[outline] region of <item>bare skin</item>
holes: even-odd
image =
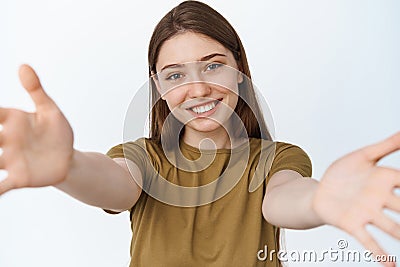
[[[125,160],[121,159],[112,160],[99,153],[77,151],[73,147],[73,132],[67,120],[52,99],[47,96],[33,70],[28,65],[23,65],[20,70],[21,82],[33,100],[36,106],[36,113],[27,113],[19,110],[0,108],[0,121],[4,129],[0,133],[0,145],[4,151],[0,158],[0,169],[8,170],[8,177],[0,183],[0,195],[13,189],[27,187],[55,186],[79,200],[91,205],[116,211],[126,210],[134,205],[141,193],[140,185],[142,177],[136,165],[129,172]],[[313,179],[303,178],[297,172],[286,170],[276,173],[269,182],[263,203],[262,212],[267,221],[278,226],[299,229],[306,229],[325,224],[330,224],[343,230],[357,238],[364,247],[370,250],[376,255],[385,255],[384,251],[365,229],[366,224],[373,224],[394,237],[400,239],[400,225],[382,213],[384,208],[400,212],[400,197],[394,194],[394,189],[400,186],[400,170],[377,166],[377,162],[382,158],[400,149],[400,132],[389,138],[351,153],[337,160],[327,169],[320,182]],[[385,266],[395,266],[395,263],[381,263]]]
[[[400,241],[400,225],[384,213],[384,208],[400,213],[400,196],[396,195],[394,190],[400,187],[400,170],[387,167],[377,166],[378,161],[384,157],[400,149],[400,132],[382,141],[355,151],[335,161],[325,172],[320,182],[313,179],[303,177],[294,171],[284,170],[277,173],[272,177],[268,185],[263,204],[263,214],[267,221],[284,227],[298,229],[305,229],[327,224],[337,227],[345,231],[356,238],[363,246],[375,255],[388,255],[366,229],[367,224],[372,224]],[[381,262],[385,266],[397,266],[392,262]]]
[[[36,113],[27,113],[21,110],[0,108],[0,122],[3,126],[3,131],[0,132],[0,143],[3,153],[0,157],[0,169],[8,170],[8,177],[0,183],[0,195],[12,189],[27,187],[39,187],[53,185],[85,203],[106,209],[117,211],[129,209],[137,200],[141,192],[140,184],[141,178],[140,172],[133,162],[131,170],[133,179],[127,168],[125,160],[121,159],[112,160],[103,154],[91,152],[81,152],[73,148],[73,132],[67,120],[52,99],[48,97],[43,89],[37,76],[31,67],[24,65],[20,68],[19,76],[22,84],[35,103]]]

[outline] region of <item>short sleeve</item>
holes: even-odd
[[[146,176],[144,172],[146,170],[148,163],[148,156],[147,158],[145,139],[141,138],[133,142],[129,142],[122,144],[117,145],[111,148],[106,154],[108,156],[113,159],[116,158],[125,158],[130,160],[136,164],[142,172],[142,176]]]
[[[298,146],[287,143],[281,142],[277,142],[276,148],[275,155],[271,168],[268,175],[270,177],[277,172],[283,170],[294,170],[300,174],[304,177],[312,177],[312,164],[310,159],[306,152]]]
[[[136,164],[140,170],[143,177],[145,177],[148,164],[148,159],[145,146],[145,138],[141,138],[133,142],[129,142],[122,144],[117,145],[112,148],[105,154],[112,159],[119,158],[125,158],[130,160]],[[112,214],[117,214],[120,212],[116,212],[108,210],[103,210],[106,212]]]

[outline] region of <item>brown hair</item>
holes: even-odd
[[[206,4],[196,1],[185,1],[174,8],[164,16],[155,28],[150,41],[148,52],[149,72],[149,77],[156,73],[156,65],[160,49],[163,43],[178,34],[190,31],[204,35],[217,41],[231,51],[237,63],[239,70],[247,76],[242,83],[239,84],[239,97],[235,112],[243,123],[248,137],[272,140],[271,136],[267,128],[254,91],[251,81],[251,76],[244,48],[239,37],[234,29],[224,17]],[[172,116],[171,120],[166,123],[166,119],[170,112],[166,102],[160,98],[160,95],[155,86],[154,81],[151,80],[150,89],[151,108],[150,129],[150,138],[159,142],[161,141],[161,132],[164,131],[163,136],[173,143],[173,137],[177,137],[176,129],[182,129],[180,136],[183,132],[183,125],[176,119]],[[246,136],[244,130],[236,132],[236,136]]]
[[[174,8],[162,18],[155,28],[151,38],[148,51],[149,77],[156,73],[156,65],[160,49],[164,42],[177,35],[186,32],[192,32],[202,34],[217,41],[232,52],[240,71],[245,74],[243,82],[239,84],[239,96],[237,105],[235,111],[239,119],[243,122],[248,137],[251,137],[268,140],[273,140],[266,126],[251,80],[251,76],[244,48],[238,35],[234,29],[224,17],[211,7],[203,3],[196,1],[185,1]],[[177,129],[182,129],[179,135],[181,136],[184,130],[182,123],[172,116],[171,121],[166,122],[166,119],[170,112],[166,102],[162,100],[153,80],[150,78],[150,103],[151,107],[150,128],[150,138],[161,143],[161,134],[164,130],[163,136],[172,141],[166,143],[174,143],[174,136],[176,139],[177,133],[173,131]],[[279,249],[280,229],[274,227],[276,231],[275,239],[277,248]],[[236,136],[247,135],[244,132],[239,130]],[[282,266],[278,260],[278,266]]]

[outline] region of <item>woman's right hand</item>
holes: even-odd
[[[21,65],[19,72],[20,80],[23,86],[27,91],[34,102],[36,109],[36,113],[29,113],[16,109],[0,108],[0,123],[3,128],[0,132],[0,146],[4,152],[0,155],[0,169],[8,171],[8,175],[6,179],[0,182],[0,195],[12,189],[26,187],[37,187],[54,185],[63,181],[68,173],[71,164],[73,152],[73,132],[68,122],[54,101],[45,93],[35,72],[29,65]]]

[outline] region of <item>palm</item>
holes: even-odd
[[[399,149],[400,149],[400,133],[395,135],[379,143],[365,147],[343,157],[332,164],[325,173],[320,183],[313,202],[314,208],[319,216],[327,223],[338,227],[353,235],[368,249],[376,255],[384,255],[385,253],[379,245],[365,229],[366,224],[373,224],[389,234],[400,239],[400,226],[383,212],[384,207],[400,213],[400,197],[395,194],[394,189],[400,186],[400,172],[392,168],[377,166],[377,162],[385,156]],[[386,266],[393,266],[389,262]]]
[[[67,173],[71,159],[73,148],[73,134],[70,125],[56,105],[46,94],[43,90],[37,77],[33,70],[29,66],[23,65],[20,70],[20,78],[22,83],[34,101],[36,106],[36,113],[27,113],[20,110],[12,109],[0,109],[0,122],[3,126],[3,130],[0,134],[0,140],[3,153],[0,158],[0,169],[4,169],[8,171],[8,176],[4,181],[0,182],[0,194],[5,192],[14,188],[27,187],[35,187],[52,185],[62,181]]]

